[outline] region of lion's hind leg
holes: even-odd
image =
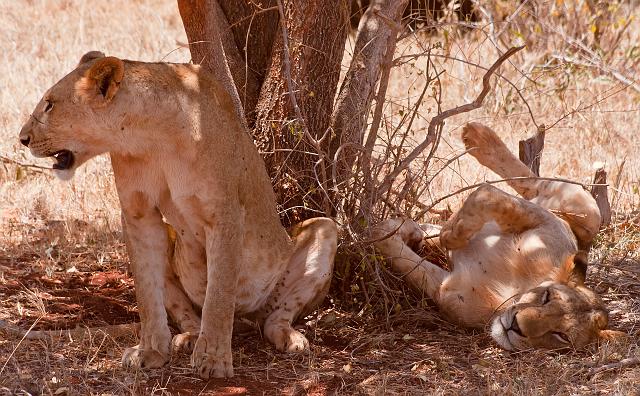
[[[510,180],[507,183],[523,197],[528,200],[534,198],[538,193],[538,180],[534,180],[535,176],[531,170],[513,154],[500,138],[492,129],[479,123],[472,122],[464,126],[462,135],[462,139],[469,153],[481,164],[485,166],[503,178],[528,177],[532,179]]]
[[[471,149],[470,154],[482,164],[505,179],[521,177],[525,177],[530,179],[507,180],[508,184],[524,198],[544,208],[552,211],[567,222],[576,236],[581,249],[588,248],[599,229],[601,218],[596,202],[582,186],[559,181],[538,179],[525,164],[515,157],[493,130],[479,123],[469,123],[463,129],[462,138],[467,149]]]
[[[191,354],[200,331],[201,323],[200,319],[193,306],[193,304],[180,285],[178,280],[173,273],[169,273],[165,279],[165,307],[172,321],[178,326],[180,333],[174,336],[172,340],[172,346],[174,351],[183,351]]]
[[[316,218],[307,220],[296,226],[293,232],[295,247],[285,272],[266,303],[262,314],[266,318],[264,322],[264,336],[275,345],[278,350],[290,352],[299,352],[308,348],[308,340],[298,331],[292,327],[293,321],[308,314],[320,304],[327,294],[330,284],[337,245],[337,228],[334,222],[327,218]]]
[[[399,218],[386,220],[375,226],[372,233],[375,240],[375,246],[385,259],[390,260],[393,270],[401,274],[411,287],[419,291],[423,292],[433,300],[437,302],[440,286],[450,273],[423,258],[414,252],[424,243],[425,236],[433,237],[440,231],[434,226],[430,226],[426,231],[415,222],[409,219]]]
[[[476,189],[465,201],[463,205],[453,217],[443,226],[440,236],[441,245],[450,250],[455,250],[464,248],[474,236],[479,231],[489,222],[494,222],[499,226],[503,233],[516,234],[539,226],[554,219],[553,215],[543,208],[522,198],[511,195],[490,185],[486,184]]]

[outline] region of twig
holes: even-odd
[[[556,125],[566,118],[580,112],[588,109],[597,105],[611,97],[616,95],[629,87],[628,85],[623,85],[622,88],[615,90],[611,93],[587,105],[574,109],[563,115],[551,125],[544,127],[547,131],[551,129]]]
[[[382,194],[389,190],[397,177],[401,172],[409,166],[411,162],[417,158],[428,146],[434,143],[438,134],[435,128],[442,128],[446,119],[452,116],[473,110],[478,109],[491,88],[490,79],[496,69],[500,67],[502,63],[510,57],[524,48],[524,46],[513,47],[508,50],[488,69],[483,78],[483,89],[476,99],[472,102],[442,112],[433,117],[430,122],[426,139],[420,144],[391,172],[385,178],[378,189],[379,193]]]
[[[49,170],[53,169],[49,167],[38,166],[38,165],[22,163],[22,162],[0,155],[0,160],[7,163],[11,163],[17,165],[28,168],[40,169],[45,170]]]
[[[624,84],[625,84],[625,88],[630,87],[636,91],[640,93],[640,87],[636,81],[613,69],[606,67],[605,65],[599,64],[593,60],[585,61],[580,60],[576,58],[564,55],[558,54],[552,54],[553,58],[560,60],[566,63],[569,63],[585,67],[594,68],[599,70],[611,76]]]
[[[28,335],[29,333],[37,324],[40,321],[41,317],[37,317],[30,327],[27,331],[22,337],[9,356],[0,369],[0,376],[2,373],[11,359],[17,350]],[[5,321],[1,321],[2,324],[6,323]]]
[[[52,176],[50,172],[45,172],[42,170],[52,170],[52,168],[40,166],[32,164],[28,164],[0,155],[0,161],[12,164],[31,169],[35,172],[46,176]]]
[[[586,184],[566,179],[561,178],[525,176],[520,177],[514,177],[497,180],[486,181],[464,187],[454,192],[441,197],[432,202],[432,204],[419,212],[415,217],[418,218],[425,215],[428,211],[444,200],[452,197],[461,193],[481,186],[487,184],[494,184],[517,180],[542,180],[555,181],[582,186],[586,190],[592,186],[607,186],[607,184]]]
[[[390,74],[391,69],[393,65],[393,57],[396,46],[396,42],[397,34],[400,29],[398,22],[386,16],[379,12],[375,11],[375,15],[379,17],[389,25],[391,32],[387,38],[386,51],[381,68],[380,78],[378,91],[375,98],[376,102],[372,122],[365,145],[365,149],[362,158],[362,167],[365,180],[365,189],[367,193],[368,202],[366,202],[367,207],[364,213],[369,213],[373,200],[374,182],[371,176],[370,162],[381,121]]]
[[[633,357],[631,358],[626,358],[621,360],[617,362],[606,364],[600,367],[592,368],[588,371],[588,376],[591,377],[601,372],[616,369],[638,365],[640,365],[640,357]]]
[[[500,73],[494,73],[494,75],[501,79],[502,79],[514,89],[523,102],[528,111],[530,117],[534,125],[538,128],[538,124],[536,120],[532,110],[528,102],[522,93],[522,90],[517,87],[516,84]],[[472,66],[485,71],[489,70],[488,68],[467,60],[448,55],[442,54],[438,54],[430,53],[429,56],[460,62],[467,65]],[[401,56],[393,60],[395,62],[407,58],[411,59],[415,59],[420,56],[424,56],[424,53],[416,53],[414,54],[409,54]]]

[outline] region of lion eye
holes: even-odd
[[[46,106],[44,110],[44,112],[50,112],[52,110],[53,106],[53,102],[49,100],[46,100]]]
[[[554,337],[555,338],[562,343],[567,344],[571,343],[567,335],[563,333],[559,332],[553,332],[552,334]]]
[[[541,300],[541,304],[543,305],[547,304],[550,300],[549,291],[547,290],[546,289],[543,295]]]

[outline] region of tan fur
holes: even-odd
[[[106,152],[110,154],[127,233],[127,245],[131,261],[141,322],[141,344],[124,351],[123,364],[136,367],[160,367],[169,360],[171,344],[167,313],[183,332],[173,339],[174,349],[193,349],[191,363],[203,378],[232,376],[231,334],[235,315],[245,315],[261,320],[266,338],[282,351],[303,351],[308,345],[306,338],[291,326],[292,322],[318,305],[326,294],[331,276],[337,241],[337,228],[332,220],[324,218],[311,219],[298,226],[293,241],[280,224],[273,191],[262,161],[235,110],[230,96],[217,81],[197,66],[188,64],[145,63],[122,60],[93,52],[85,55],[78,67],[48,90],[20,132],[20,139],[37,157],[47,157],[66,149],[74,154],[72,167],[55,171],[63,179],[71,178],[76,168],[93,156]]]
[[[581,347],[599,338],[611,338],[615,332],[607,329],[607,313],[599,297],[584,285],[585,262],[583,249],[588,249],[600,225],[600,213],[592,196],[579,186],[562,182],[531,179],[520,179],[508,183],[526,199],[508,194],[490,185],[481,186],[467,198],[462,207],[440,230],[438,239],[431,238],[438,233],[431,224],[421,226],[409,219],[389,219],[376,226],[373,236],[380,238],[393,233],[390,237],[376,242],[377,249],[391,261],[394,269],[403,274],[411,285],[434,300],[446,317],[462,326],[483,329],[489,327],[493,338],[504,349]],[[465,125],[462,137],[466,147],[478,161],[504,178],[533,176],[530,170],[514,156],[492,130],[478,123]],[[448,272],[418,256],[409,246],[419,246],[427,240],[438,243],[447,250],[452,271]],[[572,216],[558,216],[550,211],[572,213]]]

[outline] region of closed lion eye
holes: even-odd
[[[550,300],[549,295],[550,294],[548,288],[544,293],[541,300],[541,304],[543,305],[547,304]]]
[[[571,343],[569,338],[566,334],[559,332],[553,332],[552,334],[554,337],[555,338],[562,343],[567,344]]]

